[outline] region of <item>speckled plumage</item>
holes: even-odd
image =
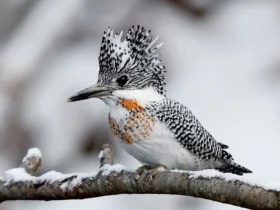
[[[170,169],[194,170],[213,169],[236,174],[251,173],[250,170],[234,162],[232,155],[227,152],[228,146],[222,143],[217,142],[214,138],[202,125],[196,118],[191,111],[181,104],[165,97],[165,91],[164,87],[165,83],[165,72],[164,67],[159,59],[159,56],[154,54],[161,44],[153,47],[155,41],[149,36],[151,32],[139,27],[129,29],[127,36],[122,40],[122,31],[119,35],[114,33],[110,28],[104,33],[102,41],[99,59],[100,70],[97,84],[78,93],[70,98],[69,101],[73,101],[82,100],[93,97],[101,98],[109,107],[109,122],[112,133],[118,140],[123,149],[142,163],[154,167],[163,165]]]
[[[147,111],[143,106],[138,105],[136,101],[129,101],[130,103],[129,105],[126,100],[121,99],[117,102],[119,107],[128,110],[125,116],[126,117],[124,117],[120,115],[117,119],[113,117],[109,114],[109,122],[111,130],[116,137],[126,144],[132,144],[139,141],[144,138],[150,136],[153,131],[153,127],[155,123],[155,119],[153,115],[148,112]]]
[[[174,133],[177,140],[183,147],[191,151],[203,159],[208,159],[213,158],[231,160],[232,156],[227,152],[223,148],[213,137],[201,124],[196,118],[190,110],[186,107],[178,102],[169,99],[165,99],[157,103],[152,103],[148,108],[151,112],[155,112],[155,114],[159,120],[163,123]],[[225,144],[224,147],[228,147]]]

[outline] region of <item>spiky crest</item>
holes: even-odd
[[[131,80],[125,88],[134,89],[141,89],[152,85],[160,94],[164,94],[165,76],[165,67],[160,62],[159,55],[152,54],[161,47],[162,43],[155,46],[153,46],[159,37],[154,38],[150,36],[151,31],[146,31],[144,27],[137,26],[136,30],[133,25],[129,30],[124,40],[121,39],[124,32],[116,33],[110,28],[104,33],[101,45],[99,60],[99,65],[100,69],[99,74],[99,82],[103,84],[108,82],[112,79],[123,74],[128,74],[131,78]]]

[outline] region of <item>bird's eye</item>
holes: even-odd
[[[127,83],[128,79],[128,76],[127,75],[123,75],[116,80],[116,81],[118,84],[118,85],[122,87],[123,86]]]

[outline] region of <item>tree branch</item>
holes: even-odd
[[[103,145],[100,157],[101,166],[99,171],[87,174],[62,174],[58,172],[49,172],[39,177],[27,176],[18,172],[18,170],[23,168],[12,169],[6,172],[6,180],[0,180],[0,202],[11,200],[54,200],[81,199],[112,195],[125,194],[171,194],[197,197],[252,209],[279,209],[279,191],[280,187],[275,186],[271,187],[248,178],[230,174],[225,174],[212,170],[206,170],[198,172],[190,172],[175,170],[158,172],[151,181],[148,170],[144,172],[136,179],[137,175],[134,171],[130,170],[119,164],[111,165],[113,162],[112,149],[110,145]],[[30,155],[29,160],[33,160]]]

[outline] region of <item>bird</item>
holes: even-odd
[[[128,31],[125,37],[122,38],[124,32],[116,33],[110,27],[104,31],[101,44],[99,59],[99,70],[98,79],[96,84],[78,92],[69,98],[68,102],[78,101],[93,98],[98,98],[105,102],[109,109],[108,121],[112,132],[120,145],[126,152],[143,164],[139,169],[151,169],[155,170],[161,167],[172,170],[176,169],[190,171],[199,171],[207,169],[214,169],[224,173],[230,173],[240,175],[247,173],[252,173],[252,171],[236,163],[230,153],[226,151],[227,145],[219,142],[208,132],[189,109],[181,103],[166,97],[165,81],[166,69],[160,59],[160,55],[156,53],[163,43],[156,44],[159,37],[153,38],[150,31],[138,25],[137,27],[132,26]]]

